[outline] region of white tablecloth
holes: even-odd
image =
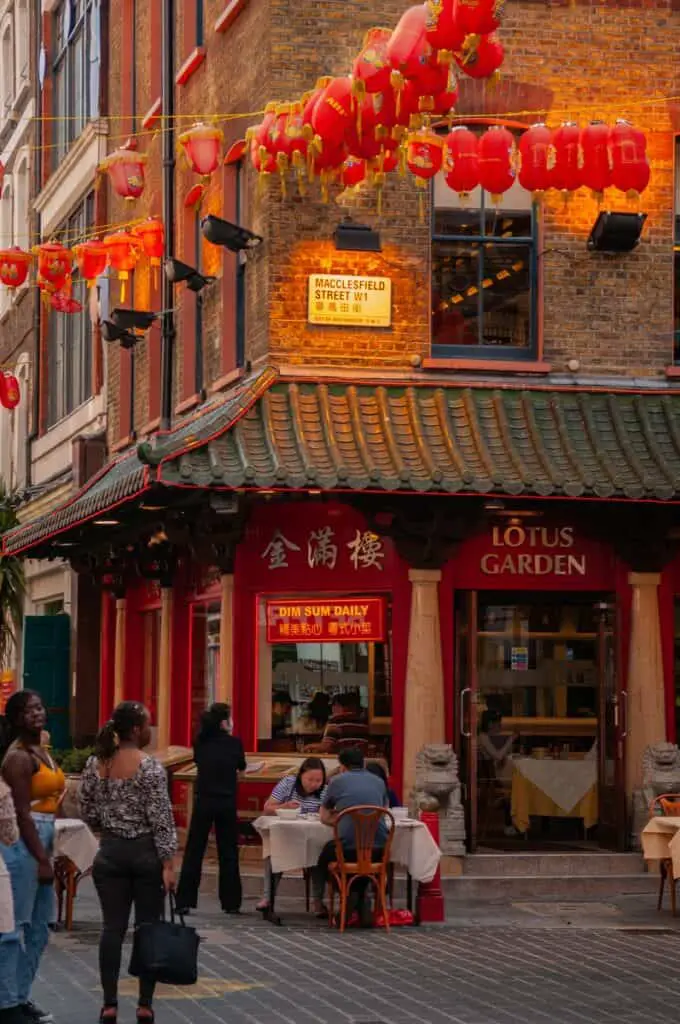
[[[512,763],[513,768],[544,793],[560,808],[568,813],[576,806],[597,782],[597,762],[593,760],[574,760],[526,758],[513,758]]]
[[[285,820],[272,816],[260,816],[253,824],[263,840],[263,857],[271,857],[272,871],[277,873],[315,866],[325,844],[333,838],[333,829],[316,818],[299,818],[292,820]],[[442,853],[423,822],[412,820],[401,820],[397,822],[391,850],[391,861],[404,866],[413,879],[419,882],[430,882],[435,875]]]
[[[97,840],[89,828],[82,820],[68,818],[56,819],[55,827],[54,857],[64,856],[69,858],[81,873],[91,869],[99,845]]]
[[[673,865],[673,874],[676,879],[680,877],[680,817],[668,816],[653,816],[641,832],[641,841],[644,859],[650,861],[659,861],[671,858]]]

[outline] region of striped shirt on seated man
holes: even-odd
[[[362,714],[358,693],[337,693],[333,698],[331,709],[331,715],[326,725],[321,742],[305,749],[321,753],[338,753],[344,749],[355,748],[366,754],[369,740],[369,727]]]

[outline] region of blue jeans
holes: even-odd
[[[0,1010],[28,1002],[40,959],[49,939],[49,925],[55,920],[55,901],[53,885],[39,885],[36,862],[22,841],[8,847],[0,846],[0,854],[4,858],[11,880],[14,905],[15,931],[0,935]],[[40,840],[48,855],[52,854],[54,838],[54,816],[34,813],[33,817]]]

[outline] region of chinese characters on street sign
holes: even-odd
[[[335,532],[329,525],[310,532],[307,542],[306,551],[307,562],[310,568],[323,568],[334,569],[340,558],[348,558],[351,565],[355,570],[375,568],[382,571],[385,553],[382,539],[376,534],[368,530],[362,531],[357,528],[353,539],[340,547],[336,544]],[[267,563],[269,571],[290,568],[289,557],[301,552],[301,547],[285,537],[281,530],[276,530],[260,556]]]
[[[346,325],[374,327],[389,327],[391,323],[391,282],[390,278],[376,277],[347,276],[315,274],[309,276],[308,309],[308,323],[315,324]]]
[[[267,642],[272,643],[300,641],[317,642],[381,642],[385,640],[385,599],[380,597],[355,597],[350,599],[334,599],[323,601],[288,599],[267,602]]]

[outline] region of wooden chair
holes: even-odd
[[[371,805],[361,805],[341,811],[334,824],[334,837],[337,860],[329,865],[331,877],[329,898],[330,906],[329,920],[332,926],[334,920],[335,890],[337,885],[340,905],[340,931],[345,932],[348,903],[352,886],[358,879],[367,879],[375,886],[377,908],[384,916],[386,930],[389,930],[389,917],[387,907],[387,886],[391,847],[395,825],[393,816],[387,808]],[[355,839],[353,848],[356,853],[356,861],[346,861],[339,830],[340,823],[347,818],[351,819]],[[374,850],[379,826],[384,820],[389,828],[380,860],[374,860]]]
[[[92,871],[80,872],[69,858],[63,856],[55,858],[54,865],[54,883],[58,914],[57,919],[58,924],[64,924],[66,931],[71,931],[73,926],[74,905],[79,883],[85,877]]]
[[[673,871],[673,866],[671,858],[665,858],[659,863],[660,881],[657,908],[658,912],[662,909],[663,897],[666,879],[668,879],[670,888],[672,916],[676,916],[676,880]],[[651,817],[659,815],[664,816],[680,817],[680,793],[661,794],[650,802],[649,808]]]

